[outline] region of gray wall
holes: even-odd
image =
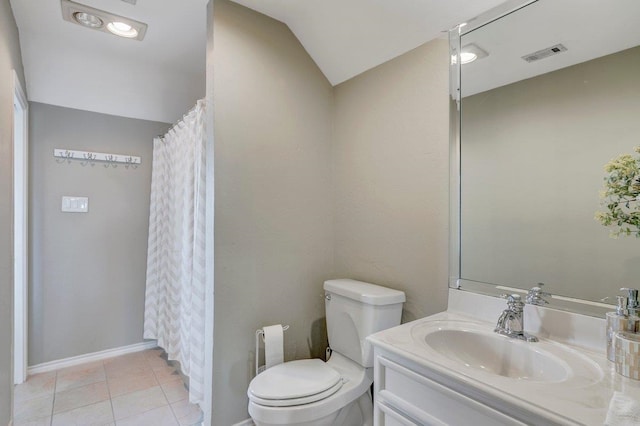
[[[142,342],[152,145],[152,137],[166,133],[168,124],[119,117],[35,103],[30,103],[30,212],[30,247],[29,366],[35,364]],[[141,156],[142,164],[136,169],[127,169],[122,165],[106,168],[101,164],[82,166],[79,161],[58,163],[52,155],[54,147]],[[61,199],[62,195],[89,196],[89,213],[61,213]]]
[[[13,237],[13,128],[13,99],[12,70],[15,69],[24,86],[24,76],[20,51],[18,32],[10,5],[8,0],[0,0],[0,237],[0,295],[0,362],[0,424],[7,424],[11,416],[13,379],[12,372],[13,306]]]
[[[640,46],[465,98],[462,104],[462,278],[529,289],[538,282],[546,282],[547,290],[555,294],[595,301],[618,294],[619,287],[635,287],[640,273],[640,252],[637,238],[630,237],[610,238],[608,229],[594,219],[594,213],[600,209],[599,191],[603,189],[604,165],[611,159],[625,153],[632,154],[640,133]]]
[[[215,178],[216,203],[215,214],[215,292],[213,425],[230,425],[247,417],[247,386],[253,374],[255,329],[275,323],[289,324],[291,328],[286,332],[285,355],[287,360],[321,356],[326,346],[322,283],[332,276],[332,221],[330,157],[332,88],[295,37],[284,24],[227,1],[215,1],[214,10]]]
[[[405,291],[407,296],[403,320],[408,321],[438,312],[446,309],[448,265],[448,127],[448,42],[435,40],[344,83],[335,88],[335,130],[333,146],[333,181],[335,214],[335,274],[377,283]]]
[[[326,342],[322,281],[328,278],[345,277],[360,278],[407,291],[406,321],[446,309],[448,253],[447,247],[448,195],[448,45],[443,40],[430,43],[333,89],[286,26],[235,4],[222,0],[215,2],[214,51],[216,219],[215,230],[215,318],[213,424],[230,425],[248,417],[246,391],[254,369],[254,330],[276,322],[291,325],[285,336],[285,359],[322,357]]]

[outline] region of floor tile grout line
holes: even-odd
[[[109,397],[109,401],[111,409],[113,421],[114,425],[117,425],[114,408],[113,407],[113,399],[111,393],[111,391],[109,385],[109,380],[106,371],[106,367],[103,359],[102,363],[102,367],[105,375],[105,380]]]
[[[131,417],[133,417],[137,415],[143,414],[154,409],[156,409],[154,408],[129,416],[119,419],[116,419],[114,407],[113,409],[113,399],[111,396],[110,388],[109,391],[111,405],[112,409],[112,413],[114,420],[114,424],[118,425],[117,424],[119,420],[121,421]],[[128,395],[132,393],[139,392],[143,391],[148,389],[140,389],[142,390],[138,390],[129,392],[116,396],[116,398],[119,398]],[[105,367],[105,377],[106,375],[106,365]],[[145,365],[147,361],[145,357]],[[156,408],[160,408],[161,407],[156,407]],[[154,377],[155,379],[155,375],[154,373]],[[153,369],[152,372],[153,374]],[[166,400],[166,395],[165,398]]]
[[[174,417],[178,426],[180,425],[180,422],[176,415],[171,403],[168,398],[164,389],[157,376],[155,371],[150,364],[148,358],[147,359],[145,355],[145,360],[149,365],[155,378],[158,383],[163,394]],[[168,360],[167,362],[166,361],[168,367]]]
[[[89,383],[84,383],[80,385],[69,388],[67,388],[60,390],[60,393],[66,393],[74,391],[77,391],[82,388],[99,385],[101,383],[106,382],[106,376],[104,379],[96,381]]]
[[[173,403],[169,403],[170,410],[171,410],[178,425],[181,425],[180,419],[177,416],[173,407]],[[182,400],[174,402],[174,403],[181,402]]]
[[[54,385],[52,403],[51,409],[50,426],[53,426],[53,420],[55,403],[56,391],[57,387],[58,373],[59,370],[55,370],[55,374]]]
[[[57,413],[55,411],[55,404],[54,404],[52,416],[57,414],[66,413],[73,410],[86,407],[92,405],[100,403],[105,401],[108,399],[86,403],[82,405],[76,406],[72,408],[66,409]],[[82,387],[95,385],[103,382],[97,382],[88,385],[82,386]],[[73,388],[76,390],[82,388],[80,387],[76,387],[78,388]],[[55,392],[54,394],[54,403],[55,401]],[[108,391],[108,387],[105,382],[105,386],[107,386]],[[61,391],[64,392],[66,391]]]
[[[95,385],[104,382],[109,396],[108,400],[109,400],[112,412],[112,414],[115,424],[115,411],[114,413],[110,390],[108,384],[106,370],[104,363],[104,361],[100,361],[104,371],[105,375],[104,381],[100,381],[76,387],[70,389],[66,389],[64,392],[71,390],[76,390],[83,387]],[[53,416],[85,407],[107,401],[105,400],[88,403],[86,404],[55,413],[55,398],[54,401],[54,405],[52,409],[52,415],[51,426],[53,426]],[[54,393],[54,399],[55,397],[55,392],[57,389],[57,374],[59,370],[56,370],[56,379]]]
[[[17,407],[20,405],[29,403],[37,399],[48,398],[52,398],[52,405],[55,392],[56,376],[56,370],[52,371],[35,374],[28,374],[23,383],[13,385],[14,397],[12,403],[12,410],[15,418]],[[28,386],[31,386],[33,382],[29,382],[35,378],[35,377],[43,375],[50,375],[53,374],[53,384],[54,388],[49,391],[43,391],[41,390],[34,395],[18,397],[16,395],[19,389],[23,389]],[[46,414],[40,417],[29,417],[29,413],[27,413],[27,417],[20,420],[21,421],[33,421],[46,418]],[[41,384],[38,386],[42,387],[45,384]]]
[[[158,381],[154,371],[148,363],[148,358],[144,357],[145,363],[151,370],[153,375],[156,380],[157,384],[166,400],[169,407],[173,414],[175,419],[176,417],[165,393],[164,390]],[[155,409],[161,408],[165,406],[161,406],[159,407],[155,407],[148,410],[125,417],[119,419],[120,421],[146,413]],[[141,390],[135,391],[120,395],[118,397],[124,396],[129,394],[146,390],[145,388]],[[114,422],[117,426],[118,420],[115,419],[115,412],[113,409],[113,403],[112,407],[114,419]],[[179,426],[179,421],[178,424]]]
[[[150,364],[149,367],[151,367],[151,371],[153,372],[153,375],[156,379],[156,381],[160,387],[160,389],[164,395],[164,397],[169,405],[169,409],[171,410],[171,414],[173,414],[173,417],[178,425],[179,426],[180,424],[180,420],[176,414],[175,410],[173,408],[172,402],[170,402],[166,392],[164,391],[164,387],[162,387],[162,384],[158,378],[156,374],[156,372]],[[172,367],[169,363],[169,359],[167,358],[166,360],[163,358],[167,367]],[[145,358],[147,362],[149,362],[149,358]],[[163,348],[162,353],[166,353],[166,352]],[[178,402],[180,401],[176,401],[174,402]]]

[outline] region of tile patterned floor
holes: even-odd
[[[202,420],[202,413],[198,406],[189,403],[187,391],[181,378],[167,362],[161,349],[153,349],[145,351],[32,376],[23,384],[15,387],[14,426],[148,426],[184,426],[199,425]]]

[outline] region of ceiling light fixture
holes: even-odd
[[[90,28],[99,28],[103,26],[104,22],[98,17],[94,15],[84,12],[77,12],[73,14],[74,19],[80,24]]]
[[[462,47],[460,53],[460,60],[461,64],[467,64],[479,59],[486,57],[488,53],[473,43],[471,43]],[[457,64],[457,55],[453,54],[451,59],[453,64]]]
[[[81,25],[84,27],[130,39],[141,40],[144,38],[147,28],[147,24],[131,19],[68,0],[61,0],[63,19],[70,22]]]
[[[138,31],[130,25],[123,22],[118,21],[114,22],[107,23],[107,29],[112,33],[119,36],[129,38],[134,38],[138,36]]]
[[[475,61],[478,57],[475,53],[471,52],[463,52],[465,51],[461,52],[460,57],[461,64],[466,64]]]

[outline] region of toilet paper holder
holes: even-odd
[[[265,366],[259,366],[259,355],[260,339],[263,343],[265,342],[264,333],[264,329],[258,329],[255,333],[255,374],[257,375],[265,370]],[[289,329],[289,325],[283,325],[283,331],[287,331]]]

